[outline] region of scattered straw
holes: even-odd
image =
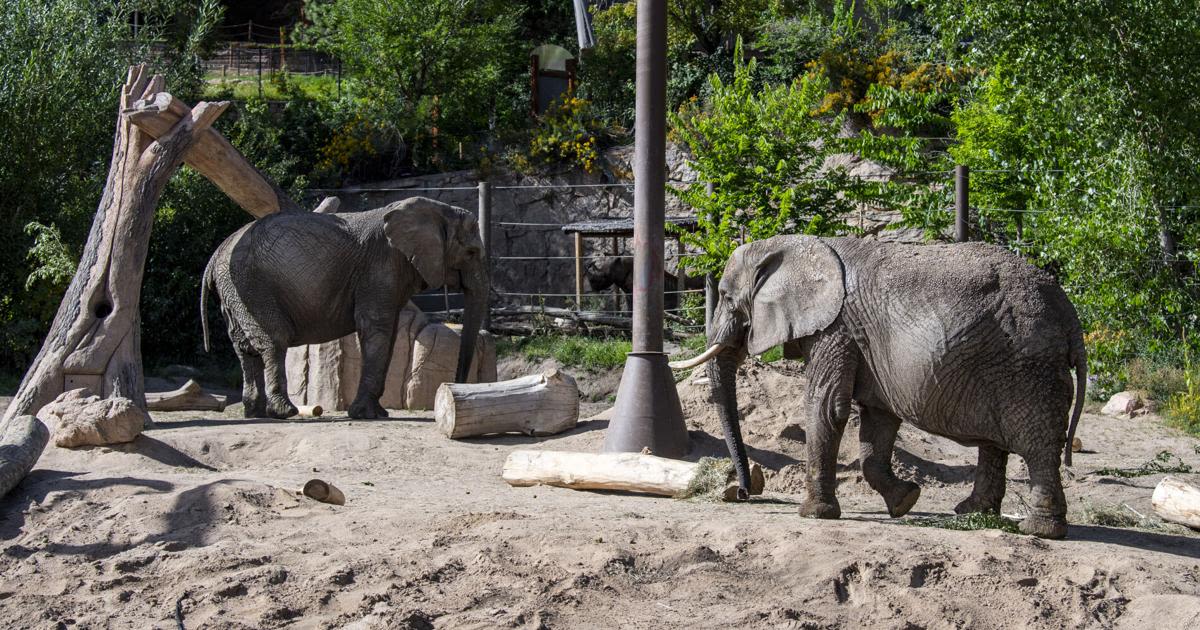
[[[703,457],[698,462],[697,471],[687,488],[676,496],[677,499],[693,499],[704,501],[718,502],[723,501],[725,489],[733,475],[734,469],[731,459],[723,458]]]

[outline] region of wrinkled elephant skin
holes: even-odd
[[[424,289],[444,286],[464,292],[465,306],[456,380],[463,383],[472,359],[488,300],[488,271],[475,218],[470,212],[419,196],[367,212],[338,214],[282,213],[258,219],[233,234],[219,246],[205,269],[201,301],[202,313],[208,290],[215,290],[243,371],[243,401],[247,417],[290,417],[297,411],[287,396],[284,362],[287,347],[328,342],[356,331],[362,351],[362,369],[357,394],[348,411],[352,418],[385,418],[388,412],[379,404],[392,351],[398,312],[413,294]],[[208,346],[207,323],[204,319],[205,342]]]
[[[919,498],[920,487],[893,475],[891,454],[901,421],[980,450],[973,493],[956,508],[956,512],[999,511],[1005,491],[1005,465],[1010,452],[1021,456],[1028,466],[1033,490],[1030,513],[1020,525],[1024,532],[1053,539],[1066,535],[1066,506],[1059,470],[1061,457],[1078,423],[1086,377],[1086,358],[1077,312],[1052,276],[1004,249],[980,243],[917,246],[883,243],[861,239],[780,236],[742,246],[733,253],[723,273],[709,343],[720,345],[707,369],[741,487],[749,487],[745,450],[741,440],[735,384],[736,366],[749,354],[759,354],[779,344],[806,360],[808,420],[808,471],[803,516],[839,518],[835,471],[839,443],[853,406],[860,414],[860,458],[864,479],[880,494],[891,517],[905,514]]]

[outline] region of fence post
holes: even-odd
[[[582,311],[583,261],[582,263],[583,247],[583,236],[581,232],[575,232],[574,236],[575,254],[575,282],[576,304],[576,312]]]
[[[965,165],[956,165],[954,170],[955,180],[955,241],[960,242],[966,242],[970,239],[969,232],[969,167]]]
[[[478,184],[478,220],[481,240],[483,244],[483,257],[486,273],[490,274],[490,268],[492,241],[491,194],[491,187],[489,182],[481,180]],[[490,327],[490,295],[483,317],[483,329],[487,331]],[[490,286],[490,276],[488,280]]]
[[[262,50],[261,46],[258,50],[257,61],[257,72],[258,94],[260,99],[263,97],[262,78],[263,48]]]

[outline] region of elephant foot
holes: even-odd
[[[267,405],[262,399],[248,398],[243,395],[243,417],[248,419],[255,418],[267,417]]]
[[[988,499],[972,494],[967,498],[960,502],[954,509],[955,514],[982,513],[1000,513],[1001,499]]]
[[[800,515],[807,518],[830,519],[836,519],[840,518],[840,506],[835,498],[824,499],[814,498],[807,498],[801,505],[799,509]]]
[[[901,481],[895,484],[889,492],[883,495],[890,517],[897,518],[903,516],[914,506],[921,494],[921,487],[913,482]]]
[[[388,418],[388,412],[375,400],[365,398],[356,400],[352,403],[348,411],[349,418],[357,419],[367,419]]]
[[[1022,533],[1042,538],[1055,539],[1061,539],[1065,537],[1067,533],[1067,524],[1064,518],[1049,518],[1031,515],[1020,522],[1019,528]]]
[[[266,407],[266,416],[271,418],[280,419],[285,419],[296,415],[299,411],[291,402],[286,399],[271,400]]]

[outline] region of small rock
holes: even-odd
[[[1082,443],[1080,437],[1073,437],[1071,447],[1072,452],[1078,452],[1082,451]]]
[[[62,393],[54,401],[42,408],[38,415],[41,420],[54,428],[53,442],[59,447],[72,448],[83,446],[101,446],[133,441],[151,421],[146,411],[138,407],[129,399],[121,397],[102,399],[85,389],[77,389]]]
[[[1146,397],[1143,392],[1137,391],[1125,391],[1115,394],[1101,410],[1102,414],[1116,417],[1125,416],[1131,416],[1137,411],[1145,407],[1145,403]]]
[[[267,574],[266,578],[268,583],[271,584],[276,585],[284,583],[288,577],[288,572],[282,568],[275,568]]]

